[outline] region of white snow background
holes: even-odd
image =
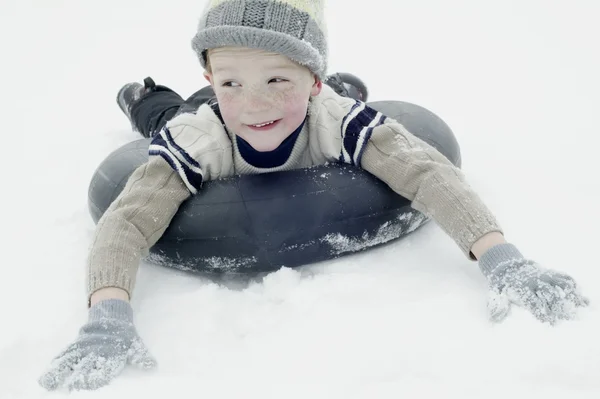
[[[576,279],[592,303],[573,320],[549,327],[517,307],[504,323],[493,326],[486,317],[487,284],[479,270],[433,222],[395,244],[297,270],[283,269],[249,285],[221,284],[157,266],[142,264],[132,304],[139,333],[159,362],[157,370],[145,373],[128,367],[111,385],[94,392],[72,392],[70,397],[111,398],[500,398],[600,398],[600,259],[598,254],[600,186],[598,161],[600,93],[600,4],[594,0],[488,0],[356,1],[330,0],[327,9],[330,49],[330,71],[351,71],[367,81],[372,100],[397,99],[422,105],[445,119],[460,141],[466,177],[497,216],[511,242],[544,266],[566,272]],[[3,142],[1,187],[0,398],[62,397],[67,393],[46,393],[36,381],[55,355],[75,339],[86,318],[85,260],[95,227],[87,209],[87,187],[97,166],[112,150],[137,138],[114,101],[120,85],[149,76],[187,96],[206,84],[190,45],[204,2],[196,0],[145,1],[7,0],[0,2],[0,104]]]

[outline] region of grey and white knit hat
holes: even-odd
[[[208,0],[199,24],[197,33],[192,40],[192,46],[197,54],[202,66],[206,68],[206,50],[226,46],[236,46],[254,48],[279,53],[308,68],[322,79],[325,79],[328,53],[324,12],[324,0]]]

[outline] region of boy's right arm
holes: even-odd
[[[164,233],[182,202],[198,192],[204,180],[212,180],[232,174],[231,142],[219,119],[209,105],[202,105],[195,114],[181,114],[169,122],[154,138],[149,147],[149,161],[134,171],[123,191],[107,210],[98,223],[93,244],[88,259],[88,306],[101,300],[114,298],[127,300],[131,297],[140,260],[147,255],[149,250]],[[201,158],[203,167],[198,163]]]
[[[107,384],[120,373],[128,362],[145,369],[154,367],[156,363],[138,334],[133,323],[133,311],[128,301],[134,285],[139,262],[164,232],[181,204],[191,195],[179,176],[163,158],[151,156],[148,162],[136,169],[128,180],[123,190],[99,220],[88,261],[88,308],[88,321],[82,327],[76,340],[54,358],[49,368],[39,379],[40,385],[50,391],[65,386],[69,389],[96,389]]]
[[[233,163],[231,157],[231,142],[218,119],[208,106],[199,110],[198,114],[183,114],[171,121],[154,139],[149,147],[149,160],[133,172],[122,191],[99,220],[88,259],[88,322],[81,328],[78,338],[55,358],[47,372],[43,374],[39,381],[42,386],[50,390],[65,386],[71,389],[95,389],[107,384],[129,363],[146,368],[154,367],[156,363],[138,334],[133,323],[133,311],[128,300],[132,293],[140,261],[164,233],[183,202],[201,189],[203,180],[212,180],[233,174]]]
[[[114,298],[127,300],[131,297],[140,260],[147,255],[149,250],[163,234],[182,203],[192,195],[179,176],[162,157],[150,157],[149,161],[135,170],[121,193],[110,206],[99,221],[88,259],[88,307],[102,299]]]

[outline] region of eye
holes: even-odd
[[[269,80],[269,83],[277,83],[285,82],[289,81],[283,78],[273,78]]]
[[[227,81],[222,84],[222,87],[237,87],[242,86],[238,83],[233,81]]]

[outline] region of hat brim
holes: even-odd
[[[192,47],[197,54],[202,66],[206,68],[206,50],[229,46],[238,46],[264,50],[284,55],[297,63],[306,67],[323,80],[326,73],[326,62],[319,50],[306,40],[301,40],[284,33],[259,28],[239,26],[217,26],[204,29],[197,33],[192,40]]]

